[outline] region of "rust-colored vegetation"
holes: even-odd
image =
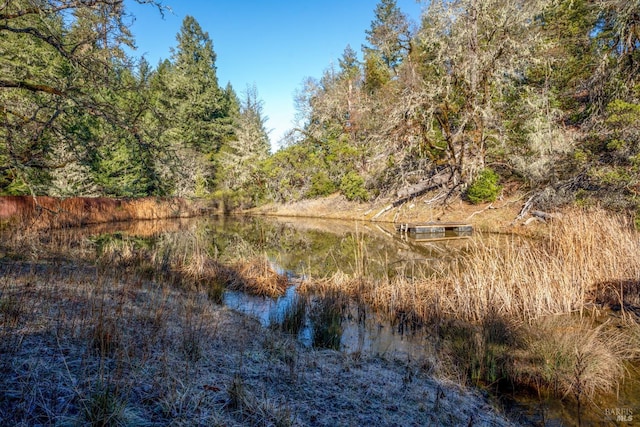
[[[150,197],[137,199],[119,199],[99,197],[93,198],[84,198],[78,197],[63,199],[50,197],[4,196],[0,198],[0,221],[9,221],[21,226],[38,229],[60,228],[123,221],[191,217],[202,213],[204,208],[194,202],[179,198],[163,199]]]

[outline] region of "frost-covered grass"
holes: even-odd
[[[0,419],[3,425],[280,425],[468,425],[510,425],[481,395],[433,378],[423,361],[397,360],[302,348],[285,334],[261,327],[257,322],[210,301],[206,291],[185,288],[87,264],[38,261],[3,263],[0,284]]]

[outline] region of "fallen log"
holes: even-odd
[[[441,186],[449,181],[451,176],[448,171],[443,171],[426,180],[405,188],[398,190],[397,193],[398,198],[385,207],[375,215],[372,219],[376,219],[390,210],[406,202],[408,199],[419,196],[425,192]]]
[[[381,216],[384,213],[392,209],[395,206],[392,204],[387,206],[380,211],[374,216],[373,215],[372,220],[374,220]]]
[[[535,222],[545,222],[544,220],[538,217],[530,217],[522,224],[525,226],[527,226]]]
[[[399,199],[397,200],[402,200],[417,196],[423,193],[432,189],[440,186],[448,182],[450,178],[450,175],[449,171],[443,171],[426,180],[405,188],[398,190],[397,195]]]
[[[531,196],[524,205],[521,210],[517,216],[514,220],[514,222],[515,222],[524,218],[533,206],[534,199],[537,197],[537,193],[536,195]]]

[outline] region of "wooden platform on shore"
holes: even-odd
[[[451,222],[447,223],[443,222],[430,222],[426,223],[406,223],[396,224],[396,230],[403,233],[428,234],[440,234],[445,233],[448,231],[458,233],[469,233],[473,231],[473,225],[466,223],[457,223]]]

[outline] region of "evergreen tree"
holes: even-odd
[[[169,86],[174,107],[181,141],[207,153],[215,152],[219,148],[222,138],[217,127],[216,119],[224,117],[223,94],[218,84],[215,61],[216,57],[211,40],[193,17],[187,16],[183,21],[180,31],[177,35],[178,46],[173,50],[172,59],[174,67],[174,73]]]
[[[373,50],[377,51],[385,65],[396,74],[398,65],[409,55],[411,48],[411,34],[408,21],[406,15],[399,9],[395,0],[382,0],[377,5],[374,12],[375,18],[371,23],[370,29],[366,30],[367,40],[371,46],[365,47],[365,51],[369,50]]]
[[[53,173],[75,162],[75,173],[90,173],[87,161],[100,144],[101,135],[96,133],[106,122],[131,132],[129,120],[110,100],[123,90],[115,68],[125,69],[130,66],[121,49],[122,44],[131,45],[132,41],[124,20],[125,13],[122,2],[99,0],[88,2],[77,0],[44,0],[36,2],[25,0],[7,0],[0,9],[0,54],[2,58],[0,78],[1,125],[0,132],[0,193],[21,193],[44,194],[48,192]],[[138,0],[139,3],[155,3],[155,0]],[[78,177],[78,182],[87,181],[87,176]],[[87,182],[79,187],[90,188]]]
[[[340,74],[345,78],[349,80],[353,81],[357,79],[360,73],[360,63],[357,57],[357,53],[352,49],[350,45],[347,45],[343,52],[342,56],[339,59]]]
[[[563,109],[570,115],[568,119],[574,123],[584,118],[588,108],[584,107],[589,98],[583,94],[589,90],[589,82],[594,72],[593,41],[591,35],[597,24],[598,10],[594,2],[587,0],[562,0],[548,5],[538,17],[543,37],[545,41],[545,48],[539,53],[543,60],[531,65],[527,74],[527,83],[534,87],[547,88],[555,94]]]
[[[580,118],[581,137],[571,163],[578,172],[567,174],[579,191],[579,198],[595,197],[606,206],[617,209],[635,208],[639,212],[638,194],[640,186],[640,91],[640,2],[634,1],[605,0],[591,6],[597,15],[589,35],[590,47],[588,74],[582,79],[584,83],[581,99],[584,111]]]
[[[348,44],[339,60],[340,71],[339,74],[340,87],[341,92],[345,94],[346,104],[345,121],[344,126],[345,130],[349,135],[351,143],[357,144],[359,136],[362,102],[362,74],[361,65],[354,50]]]
[[[101,142],[91,158],[93,177],[100,186],[102,194],[113,196],[138,197],[149,195],[167,195],[167,182],[161,179],[158,162],[163,160],[165,149],[161,141],[154,138],[155,133],[149,122],[151,98],[150,85],[151,72],[143,61],[138,68],[137,75],[128,69],[117,70],[118,78],[128,90],[123,90],[109,98],[109,103],[117,107],[127,119],[126,124],[105,124],[100,131]]]
[[[390,73],[380,53],[376,51],[369,50],[365,52],[364,69],[364,85],[366,92],[370,95],[377,95],[378,90],[385,86],[391,79]]]
[[[192,16],[186,16],[177,37],[178,46],[172,50],[171,61],[159,67],[159,82],[155,84],[163,89],[158,104],[165,118],[163,122],[168,125],[163,136],[164,140],[176,157],[179,177],[175,190],[181,194],[196,194],[202,196],[210,193],[214,185],[216,157],[223,143],[233,137],[234,132],[232,112],[233,106],[233,95],[222,90],[218,84],[215,61],[216,57],[211,39]]]
[[[219,157],[219,165],[218,186],[224,194],[234,193],[238,203],[255,204],[262,195],[261,182],[262,178],[259,172],[260,165],[270,154],[270,144],[268,134],[265,125],[268,118],[263,114],[263,103],[259,98],[256,86],[248,86],[242,99],[239,103],[240,107],[237,123],[236,138],[228,141],[223,148]],[[232,93],[229,87],[226,92]]]

